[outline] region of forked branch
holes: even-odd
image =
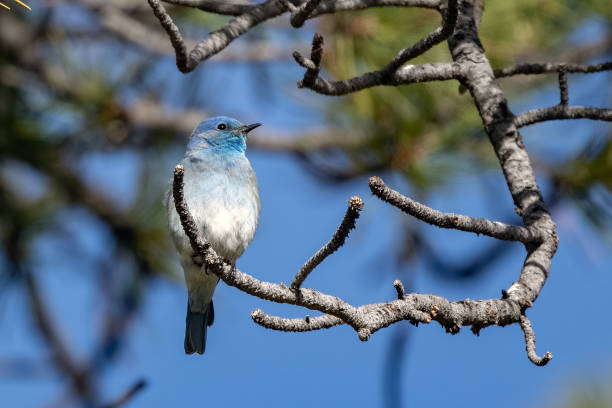
[[[511,241],[516,241],[526,243],[537,243],[542,242],[543,238],[540,234],[525,227],[510,225],[482,218],[478,218],[452,213],[446,213],[433,209],[415,201],[386,186],[382,179],[378,177],[371,177],[369,183],[372,193],[382,200],[398,208],[404,212],[418,219],[441,228],[453,229],[485,235],[502,240]]]
[[[223,27],[210,33],[208,37],[197,43],[193,49],[189,51],[178,28],[162,4],[160,0],[147,0],[155,15],[168,35],[176,55],[176,61],[179,71],[186,73],[193,71],[201,62],[213,56],[223,50],[234,40],[263,22],[281,15],[288,11],[292,13],[291,21],[293,25],[302,24],[307,19],[326,14],[349,10],[358,10],[373,7],[418,7],[434,9],[440,9],[440,1],[434,0],[307,0],[303,2],[296,0],[267,0],[262,3],[252,5],[244,4],[230,4],[217,0],[164,0],[165,2],[176,5],[193,7],[205,11],[234,17]]]
[[[328,95],[343,95],[379,85],[395,85],[431,81],[439,81],[451,79],[458,79],[462,78],[460,66],[451,64],[425,64],[401,68],[406,62],[417,57],[448,38],[454,31],[458,17],[457,0],[450,0],[444,14],[444,21],[443,26],[437,29],[411,46],[402,50],[381,70],[373,71],[342,81],[328,81],[319,77],[323,38],[320,34],[315,34],[312,44],[311,59],[306,58],[296,51],[292,54],[298,64],[306,69],[304,77],[297,85],[301,88],[308,88],[318,93]]]
[[[543,120],[585,117],[610,120],[612,113],[609,109],[568,107],[567,74],[599,72],[612,69],[612,63],[593,65],[565,64],[521,64],[495,71],[491,67],[478,36],[478,25],[481,14],[478,3],[468,0],[429,1],[425,0],[269,0],[259,4],[235,6],[211,0],[166,0],[171,3],[191,6],[216,13],[237,16],[223,28],[214,32],[188,53],[178,30],[158,0],[147,0],[168,33],[177,55],[177,64],[182,72],[193,70],[200,62],[223,49],[233,40],[261,22],[289,11],[293,25],[301,25],[305,20],[325,13],[381,6],[417,6],[437,9],[443,16],[443,25],[410,47],[403,50],[385,67],[344,81],[330,82],[319,77],[323,52],[323,37],[315,33],[309,58],[294,52],[295,61],[306,70],[299,86],[327,95],[342,95],[379,85],[397,85],[428,81],[459,80],[462,86],[469,91],[499,161],[517,212],[522,217],[523,226],[509,225],[480,218],[438,211],[412,200],[389,188],[376,176],[369,181],[372,192],[384,201],[421,220],[436,226],[487,235],[496,239],[521,242],[526,246],[527,254],[518,279],[503,294],[501,299],[450,301],[439,296],[404,292],[401,282],[394,282],[397,300],[354,307],[340,298],[300,286],[322,260],[340,246],[353,226],[361,204],[349,208],[343,222],[331,241],[309,260],[296,275],[291,286],[261,281],[238,270],[218,256],[198,230],[190,215],[182,193],[183,169],[179,166],[175,169],[174,190],[175,205],[193,249],[225,283],[251,295],[275,302],[292,304],[321,312],[323,316],[289,319],[268,315],[257,309],[251,315],[256,323],[271,329],[289,331],[311,331],[343,324],[349,324],[364,342],[377,330],[403,320],[416,324],[436,321],[450,333],[456,333],[464,326],[469,326],[476,335],[483,327],[519,323],[525,334],[528,357],[536,365],[545,365],[552,356],[548,353],[539,358],[535,353],[535,338],[525,312],[537,298],[550,272],[550,263],[558,244],[555,225],[543,200],[518,128]],[[560,105],[550,108],[528,112],[514,117],[495,79],[520,74],[537,74],[558,71],[560,92]],[[431,64],[403,65],[444,40],[448,42],[453,61]]]
[[[493,325],[505,325],[519,322],[523,313],[520,303],[508,296],[502,299],[494,299],[473,301],[468,299],[457,302],[451,302],[439,296],[413,293],[404,295],[402,285],[396,281],[394,285],[398,294],[398,299],[382,303],[371,304],[355,307],[341,299],[312,289],[289,287],[282,284],[261,281],[239,270],[217,255],[206,239],[201,235],[184,199],[183,186],[184,168],[179,165],[174,170],[173,193],[175,206],[185,232],[189,239],[194,253],[200,256],[208,266],[210,270],[227,284],[253,296],[279,303],[287,303],[322,312],[322,316],[312,318],[307,316],[303,319],[289,319],[268,315],[260,310],[252,311],[252,317],[255,323],[274,330],[302,332],[322,329],[344,324],[350,325],[357,333],[360,340],[367,341],[372,334],[380,329],[401,321],[406,320],[414,324],[436,321],[450,333],[457,334],[463,326],[472,326],[472,330],[476,335],[483,328]],[[353,225],[358,210],[361,206],[361,200],[354,197],[339,230],[343,230]],[[339,237],[347,237],[345,231],[335,234]]]

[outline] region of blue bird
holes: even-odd
[[[233,263],[241,256],[253,238],[257,227],[260,209],[259,189],[255,174],[245,154],[247,134],[262,124],[243,125],[235,119],[219,116],[202,121],[192,133],[184,157],[181,162],[184,168],[184,196],[191,213],[200,230],[218,254]],[[179,254],[188,291],[188,299],[184,347],[186,354],[205,353],[207,327],[212,325],[214,320],[213,294],[219,279],[202,264],[202,260],[196,258],[182,227],[169,189],[166,195],[166,204],[170,233]]]

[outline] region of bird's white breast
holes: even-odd
[[[254,173],[246,156],[242,154],[222,161],[187,158],[182,162],[185,168],[184,185],[184,194],[191,213],[204,236],[209,240],[214,250],[221,256],[231,261],[237,259],[244,251],[253,238],[257,227],[260,208],[259,191]],[[172,211],[171,218],[175,217],[177,222],[170,220],[171,234],[182,257],[193,254],[188,241],[181,227],[176,211]],[[171,195],[167,206],[173,206]]]

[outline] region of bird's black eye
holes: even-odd
[[[217,125],[217,129],[220,130],[224,130],[228,127],[227,126],[225,123],[221,123]]]

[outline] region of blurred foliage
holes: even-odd
[[[609,386],[605,383],[605,379],[597,378],[599,379],[594,379],[588,383],[583,383],[583,381],[570,387],[570,391],[559,400],[563,402],[550,404],[551,407],[560,408],[608,408],[612,406],[612,393]]]

